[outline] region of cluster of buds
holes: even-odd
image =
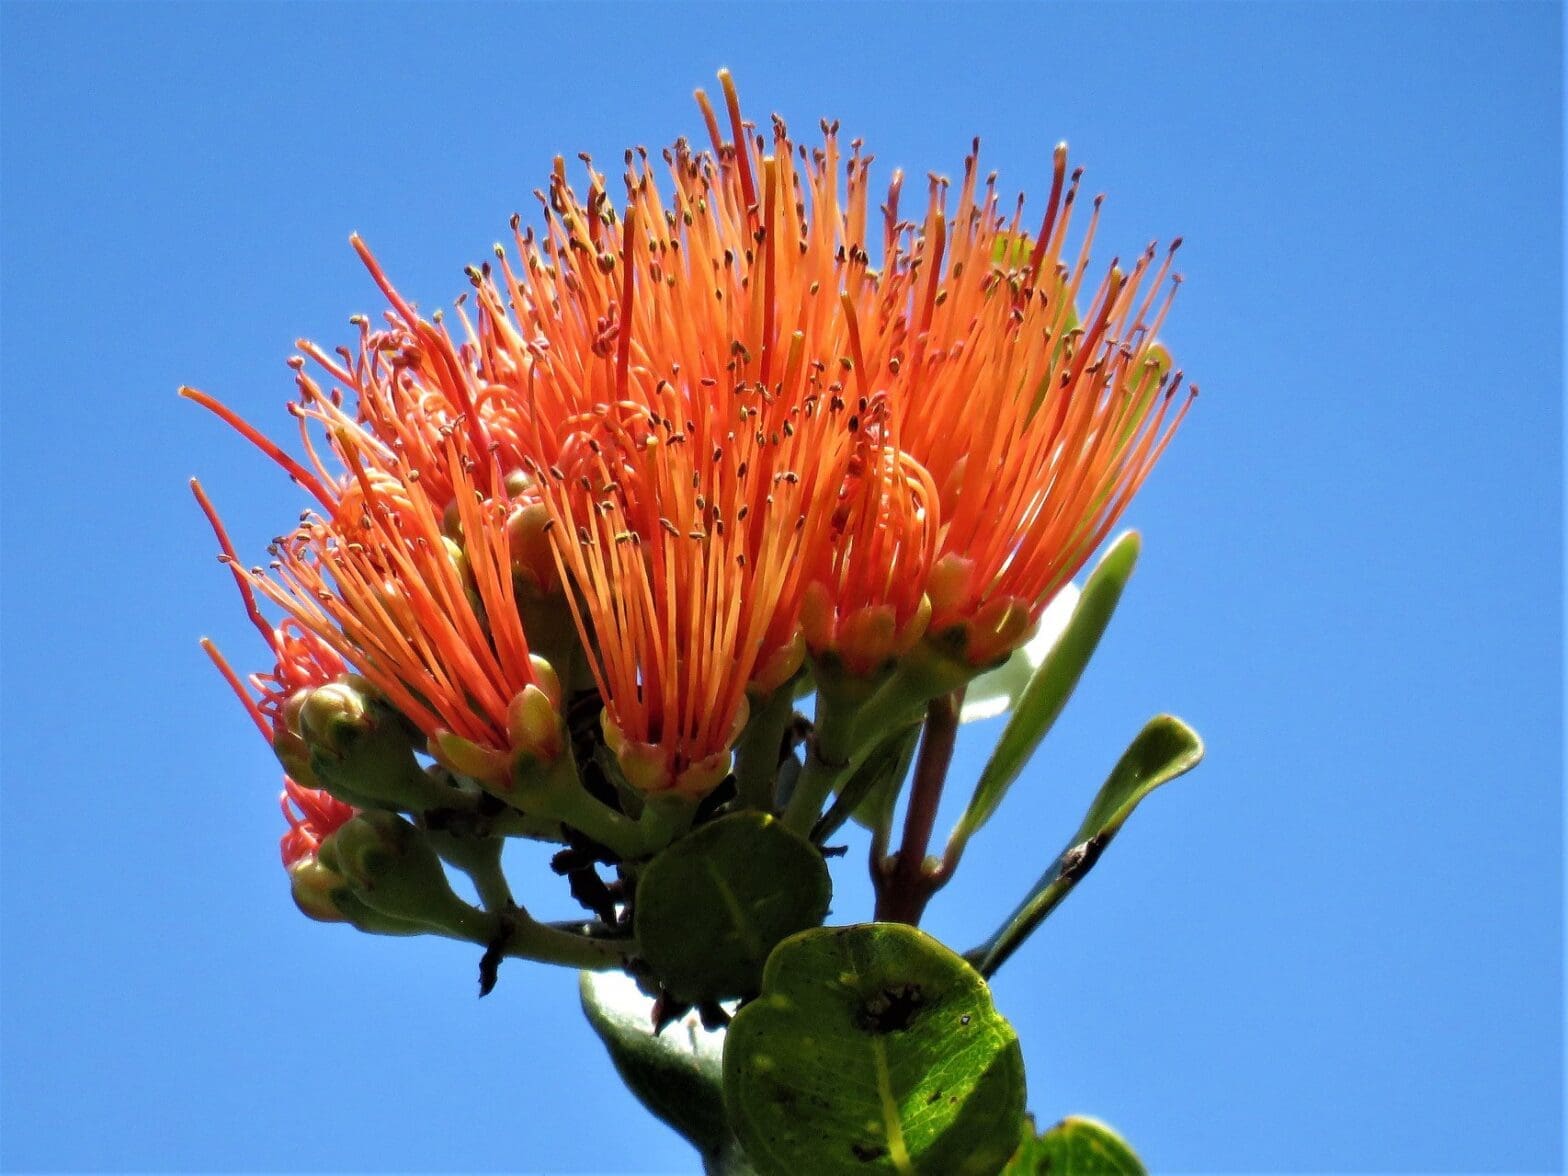
[[[261,567],[242,563],[200,486],[195,489],[274,667],[245,680],[208,647],[286,770],[284,858],[305,913],[383,931],[433,929],[579,964],[594,953],[539,932],[525,950],[496,846],[512,834],[560,839],[562,867],[604,923],[619,917],[638,864],[711,815],[742,806],[779,813],[802,834],[887,725],[1008,658],[1108,533],[1166,446],[1192,398],[1156,337],[1178,283],[1169,248],[1090,274],[1098,198],[1076,249],[1068,246],[1081,180],[1058,147],[1043,216],[1027,224],[969,152],[953,202],[948,179],[933,175],[921,211],[905,216],[897,171],[874,218],[867,155],[825,122],[818,147],[797,146],[777,117],[765,131],[744,119],[727,74],[720,109],[697,93],[711,148],[679,141],[663,153],[664,188],[646,151],[627,151],[619,201],[590,161],[579,193],[559,159],[539,198],[542,228],[512,218],[513,245],[475,269],[454,313],[421,315],[356,236],[353,243],[390,305],[381,322],[358,316],[356,346],[329,351],[304,340],[294,361],[299,450],[292,455],[208,394],[186,389],[279,465],[314,501]],[[436,882],[441,857],[474,876],[486,910],[467,908]],[[793,701],[817,689],[817,729],[793,715]],[[584,881],[595,861],[621,869],[618,882]]]

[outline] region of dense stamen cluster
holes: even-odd
[[[354,242],[392,306],[381,329],[360,317],[357,350],[300,345],[327,383],[296,362],[301,463],[204,395],[189,393],[239,427],[316,498],[316,508],[273,544],[271,569],[243,569],[219,530],[226,558],[281,665],[252,712],[276,717],[301,657],[326,679],[351,667],[425,736],[449,768],[499,782],[524,750],[518,701],[529,688],[555,694],[524,621],[537,596],[564,601],[604,708],[604,735],[636,788],[702,794],[721,781],[750,706],[794,677],[807,647],[861,676],[881,672],[930,630],[975,667],[1008,653],[1105,536],[1164,448],[1185,410],[1167,353],[1154,341],[1178,282],[1152,245],[1131,267],[1088,279],[1094,215],[1075,255],[1065,245],[1080,185],[1059,147],[1044,219],[1031,237],[1020,203],[1004,214],[993,175],[979,181],[977,141],[950,215],[947,181],[933,176],[919,220],[899,215],[902,175],[895,173],[879,218],[870,215],[869,157],[856,140],[845,159],[832,123],[814,151],[795,144],[778,118],[765,133],[745,121],[726,75],[723,116],[698,92],[712,150],[679,142],[663,153],[668,196],[646,151],[627,152],[618,203],[590,160],[581,197],[559,159],[543,191],[541,231],[513,219],[513,249],[471,271],[453,334],[441,313],[425,319],[399,294],[360,241]],[[290,618],[276,631],[259,618],[258,593]]]

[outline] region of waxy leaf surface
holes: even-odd
[[[780,941],[798,931],[822,924],[832,892],[828,869],[819,851],[770,815],[749,810],[722,817],[677,840],[649,863],[637,884],[634,925],[641,956],[671,995],[693,1002],[753,995],[758,989],[767,956]]]
[[[580,974],[580,998],[588,1020],[605,1045],[618,1072],[630,1091],[653,1113],[694,1145],[712,1168],[736,1150],[726,1122],[720,1083],[724,1031],[704,1029],[694,1012],[654,1033],[653,1000],[641,992],[633,979],[621,972],[584,972]],[[745,1169],[732,1165],[721,1170],[737,1173]]]
[[[1194,731],[1175,717],[1162,715],[1150,720],[1117,762],[1069,845],[1046,870],[1022,904],[985,945],[965,955],[989,978],[1088,872],[1140,802],[1157,787],[1193,769],[1203,756],[1203,743]]]
[[[732,1128],[753,1165],[767,1176],[859,1174],[863,1176],[992,1176],[1003,1167],[1021,1135],[1025,1088],[1022,1058],[1015,1032],[995,1009],[986,983],[961,958],[923,933],[904,924],[866,924],[804,932],[782,943],[768,961],[761,997],[740,1009],[729,1029],[724,1058],[724,1091]]]
[[[1003,1172],[1005,1176],[1148,1176],[1145,1167],[1125,1141],[1106,1125],[1088,1117],[1068,1116],[1037,1137],[1030,1134]]]
[[[954,831],[953,839],[960,847],[990,818],[1067,703],[1107,627],[1135,565],[1141,547],[1137,532],[1127,532],[1112,545],[1089,576],[1064,630],[1017,699],[1006,727],[981,775],[969,805]]]

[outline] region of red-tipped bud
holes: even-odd
[[[607,745],[616,758],[628,784],[639,793],[650,794],[666,790],[670,784],[665,753],[657,746],[635,742],[627,738],[606,709],[601,715],[601,726]]]
[[[675,775],[671,790],[678,794],[696,799],[705,796],[721,783],[730,772],[733,758],[732,752],[727,749],[688,765]]]
[[[712,791],[729,773],[733,758],[732,749],[749,719],[749,703],[743,700],[729,731],[726,747],[696,761],[683,762],[663,747],[629,740],[606,711],[601,716],[601,725],[607,745],[616,757],[627,783],[638,792],[649,795],[672,794],[698,798]]]
[[[835,614],[824,585],[815,581],[805,592],[802,614],[802,630],[806,645],[814,656],[835,658],[845,673],[856,678],[871,678],[888,671],[925,634],[932,611],[929,599],[923,596],[910,617],[900,627],[894,607],[886,604],[866,605],[842,617]]]
[[[984,666],[997,662],[1026,641],[1035,627],[1027,603],[1018,598],[1003,598],[991,599],[975,613],[974,619],[966,624],[968,639],[965,649],[965,658],[971,666]]]
[[[840,621],[836,650],[850,673],[860,677],[870,676],[889,667],[897,634],[896,619],[892,607],[885,605],[868,605],[851,613]]]
[[[927,594],[936,623],[940,626],[952,612],[961,609],[973,591],[975,574],[975,566],[973,560],[951,553],[938,559],[932,567],[927,586]]]
[[[831,596],[825,584],[820,581],[814,581],[808,585],[803,594],[800,612],[800,626],[805,644],[814,652],[831,648],[835,634],[835,615]]]

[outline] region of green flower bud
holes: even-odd
[[[305,787],[320,790],[323,786],[316,778],[310,766],[310,748],[300,736],[292,730],[281,730],[273,737],[272,746],[276,757],[287,775]]]
[[[383,811],[365,811],[343,825],[323,846],[322,859],[342,876],[355,899],[374,911],[460,939],[487,943],[496,936],[499,925],[495,917],[476,910],[458,898],[451,888],[437,853],[419,829],[399,815]]]
[[[301,736],[314,747],[324,748],[341,756],[373,726],[369,714],[369,701],[362,693],[346,682],[332,682],[310,691],[302,700],[298,714]]]
[[[562,751],[565,740],[562,719],[556,703],[544,687],[528,684],[512,700],[508,708],[507,724],[514,751],[546,763],[552,762]],[[560,689],[556,686],[557,697]]]
[[[295,861],[288,869],[292,896],[298,909],[309,918],[322,922],[345,922],[347,918],[334,901],[334,893],[347,890],[344,879],[321,863],[318,858],[308,856]]]
[[[411,935],[427,933],[428,929],[420,924],[386,915],[367,906],[357,898],[346,880],[316,857],[310,856],[295,861],[288,869],[292,895],[299,910],[313,920],[332,923],[346,923],[363,932],[390,935]]]
[[[425,774],[415,757],[411,735],[395,713],[353,678],[347,677],[309,692],[298,707],[299,738],[307,753],[308,772],[323,788],[356,807],[382,807],[419,813],[449,803],[451,790]],[[286,748],[293,759],[299,750],[292,746]]]

